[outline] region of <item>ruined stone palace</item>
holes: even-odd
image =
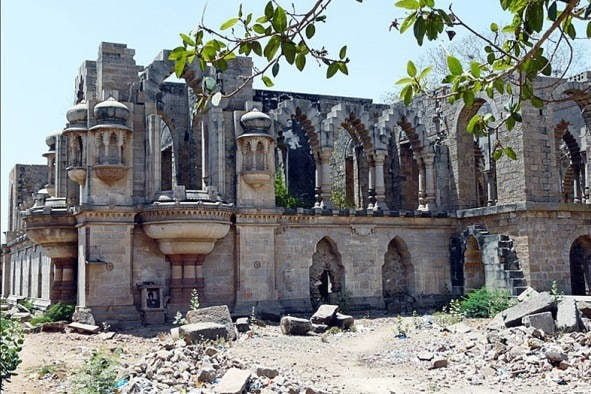
[[[467,121],[479,111],[489,111],[502,120],[509,94],[477,98],[473,106],[420,97],[407,107],[400,103],[385,106],[366,99],[253,89],[249,83],[235,96],[195,113],[196,92],[213,82],[221,91],[231,91],[253,72],[251,58],[236,58],[225,72],[188,67],[182,79],[171,78],[173,66],[164,50],[147,67],[135,64],[134,51],[123,44],[101,43],[97,59],[84,61],[75,80],[73,105],[65,115],[65,127],[47,138],[46,166],[17,164],[10,176],[9,221],[2,253],[2,296],[14,302],[27,297],[41,308],[56,302],[75,303],[79,311],[92,314],[97,322],[128,324],[159,322],[187,308],[193,288],[198,291],[202,305],[227,304],[235,314],[249,314],[252,308],[287,313],[308,311],[322,302],[346,302],[353,308],[385,308],[398,313],[445,303],[451,297],[479,288],[506,289],[516,296],[528,286],[548,290],[554,281],[567,294],[591,294],[591,70],[568,80],[539,78],[535,94],[551,101],[540,110],[525,104],[522,121],[512,130],[478,138],[466,132]],[[490,158],[497,139],[517,152],[517,160]]]

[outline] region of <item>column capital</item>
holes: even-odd
[[[322,147],[319,152],[319,155],[322,162],[324,162],[330,159],[333,150],[332,147]]]

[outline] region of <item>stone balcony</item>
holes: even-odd
[[[65,205],[63,199],[55,199],[49,198],[44,206],[37,206],[30,209],[26,213],[24,218],[26,226],[26,234],[34,243],[40,245],[48,256],[52,258],[71,258],[77,256],[77,240],[76,219],[72,212]]]

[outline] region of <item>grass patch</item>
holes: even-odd
[[[119,352],[108,354],[102,351],[94,350],[92,355],[85,363],[81,369],[75,374],[72,380],[76,389],[75,393],[88,394],[105,394],[114,392],[114,387],[118,376],[119,358]]]
[[[58,303],[51,305],[42,315],[33,317],[30,324],[37,325],[49,322],[62,321],[70,321],[75,309],[75,305],[62,303]]]

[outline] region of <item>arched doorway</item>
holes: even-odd
[[[414,300],[412,296],[414,287],[414,271],[410,259],[410,255],[404,241],[397,237],[390,241],[387,251],[384,256],[384,263],[382,267],[382,291],[385,304],[387,309],[394,312],[408,312],[407,309],[411,308]]]
[[[571,284],[572,295],[587,295],[591,294],[591,236],[585,235],[577,238],[573,243],[570,249],[570,262]]]
[[[319,241],[316,247],[316,251],[313,255],[313,263],[309,270],[310,284],[310,299],[313,307],[316,308],[323,303],[329,303],[333,304],[338,303],[338,299],[341,292],[344,288],[345,270],[341,262],[341,257],[333,241],[326,237]]]
[[[484,265],[482,259],[482,254],[477,239],[473,236],[469,236],[466,240],[466,245],[464,253],[464,292],[466,293],[472,290],[481,288],[485,286],[485,274]]]

